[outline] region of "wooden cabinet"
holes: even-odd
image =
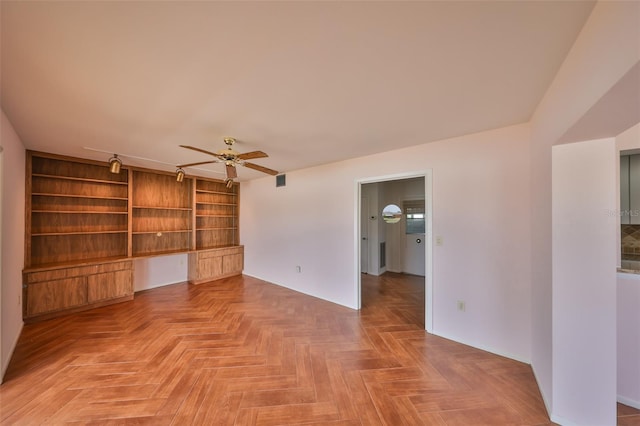
[[[192,250],[192,179],[185,178],[183,182],[176,182],[175,176],[143,171],[133,171],[132,184],[132,256],[142,256]]]
[[[243,269],[244,259],[244,246],[235,246],[229,247],[195,251],[189,254],[188,279],[191,284],[198,284],[218,279],[241,274]]]
[[[133,295],[133,261],[127,260],[113,262],[86,264],[77,266],[29,269],[24,271],[23,286],[25,302],[23,316],[25,320],[43,319],[59,315],[62,312],[72,312],[132,299]]]
[[[235,183],[229,188],[220,180],[192,177],[177,182],[173,173],[124,166],[118,174],[110,173],[108,163],[27,151],[24,295],[24,319],[47,318],[69,312],[129,299],[133,294],[132,258],[173,253],[190,253],[196,260],[189,273],[189,281],[200,282],[242,273],[243,250],[239,243],[239,184]]]

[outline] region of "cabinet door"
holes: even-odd
[[[629,224],[640,224],[640,155],[631,155],[629,158],[629,203],[630,219]]]
[[[75,277],[71,278],[47,281],[29,284],[27,288],[27,316],[32,316],[48,312],[56,311],[86,304],[87,300],[87,289],[85,277]]]
[[[98,301],[111,299],[133,294],[132,270],[121,270],[119,271],[90,275],[87,278],[87,286],[88,302],[91,303]]]
[[[209,278],[214,279],[222,275],[223,271],[222,256],[215,257],[210,257],[199,260],[198,265],[198,275],[200,279],[207,279]]]
[[[223,274],[241,273],[243,269],[243,254],[233,254],[231,255],[227,255],[223,257]]]
[[[621,156],[620,159],[620,218],[621,224],[630,224],[630,214],[629,216],[630,204],[629,198],[630,196],[629,187],[630,177],[629,173],[630,169],[629,164],[629,156]]]

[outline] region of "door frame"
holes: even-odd
[[[354,186],[354,202],[355,206],[354,229],[354,249],[356,264],[354,281],[357,293],[357,309],[361,310],[361,211],[362,185],[365,184],[407,179],[420,177],[424,178],[425,198],[425,212],[427,216],[425,224],[425,316],[425,330],[430,333],[433,333],[433,296],[434,292],[433,271],[433,210],[432,193],[433,169],[427,169],[422,171],[410,172],[357,179]]]
[[[367,221],[365,227],[362,221],[362,216],[360,219],[361,232],[362,234],[362,228],[365,228],[367,230],[366,241],[367,252],[366,256],[362,256],[362,243],[365,239],[361,239],[361,251],[360,264],[361,272],[368,273],[370,269],[371,261],[369,241],[369,222]],[[361,215],[366,213],[367,218],[368,217],[370,209],[369,203],[369,199],[361,195],[360,199],[361,203]],[[366,263],[366,271],[362,271],[363,263]],[[366,211],[367,212],[363,211],[362,204],[366,204]],[[366,259],[366,262],[363,262],[363,259]],[[361,238],[363,237],[361,234]]]

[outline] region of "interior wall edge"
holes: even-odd
[[[6,361],[3,358],[2,369],[0,375],[0,384],[3,383],[5,375],[16,348],[24,326],[24,322],[22,322],[16,335],[10,347],[11,348],[8,354]]]

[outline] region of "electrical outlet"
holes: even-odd
[[[436,236],[436,246],[442,246],[443,244],[443,237],[441,236]]]
[[[460,300],[458,300],[457,303],[457,309],[462,312],[464,312],[466,308],[465,306],[465,302]]]

